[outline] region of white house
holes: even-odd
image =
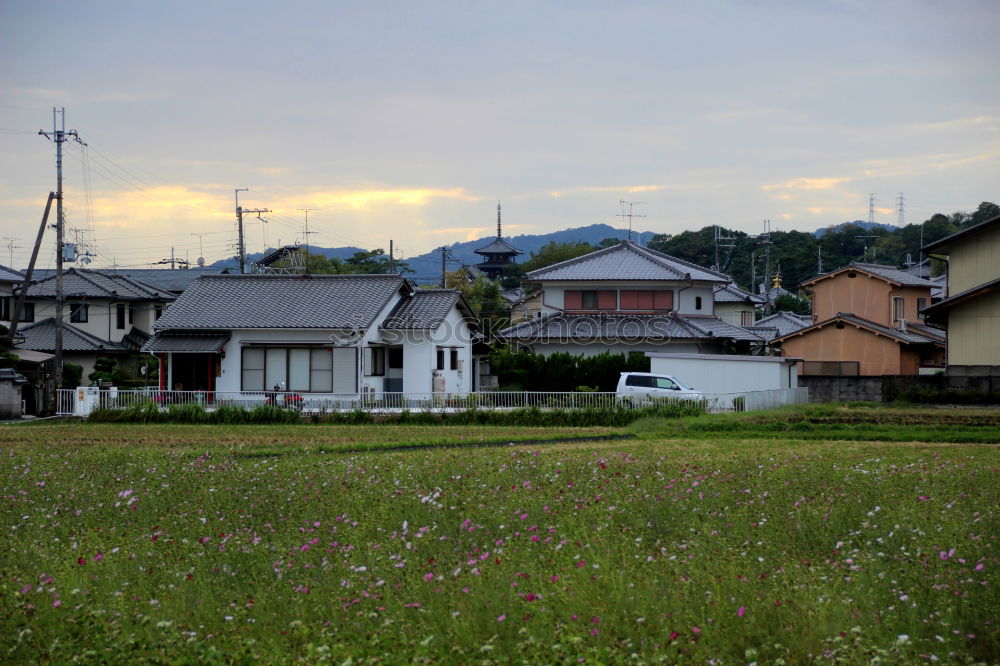
[[[472,313],[457,290],[421,289],[400,275],[219,275],[198,277],[154,326],[156,334],[142,349],[160,358],[161,388],[214,391],[291,391],[299,393],[465,392],[473,390],[476,371],[472,351],[475,334]]]
[[[715,290],[731,282],[728,276],[643,247],[626,240],[614,246],[528,273],[526,279],[542,285],[541,299],[535,318],[509,327],[499,334],[517,347],[529,349],[537,353],[567,352],[580,355],[592,355],[608,351],[616,353],[663,351],[690,353],[745,353],[762,339],[755,333],[720,319],[715,312]]]

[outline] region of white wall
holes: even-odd
[[[707,393],[727,393],[788,388],[799,386],[794,360],[774,357],[696,354],[674,354],[652,351],[649,355],[652,373],[675,376],[698,390]]]

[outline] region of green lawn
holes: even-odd
[[[1000,614],[1000,420],[994,411],[817,407],[766,413],[636,423],[639,439],[498,446],[477,445],[618,433],[620,429],[550,429],[441,426],[120,426],[77,424],[0,428],[3,549],[0,553],[0,652],[5,662],[303,662],[568,663],[639,663],[716,660],[721,663],[997,661]]]

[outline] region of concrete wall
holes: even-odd
[[[675,376],[698,390],[709,393],[725,393],[793,388],[798,386],[795,362],[788,359],[775,357],[693,354],[674,354],[659,352],[652,352],[646,355],[650,356],[651,372]]]
[[[868,401],[881,402],[883,398],[883,381],[881,376],[867,376],[845,377],[806,375],[799,375],[799,385],[808,388],[810,402],[839,402]]]

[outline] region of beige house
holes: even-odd
[[[1000,215],[925,246],[922,250],[931,257],[948,261],[947,290],[944,299],[924,311],[930,321],[948,329],[947,373],[957,375],[1000,375]]]
[[[743,290],[731,283],[714,286],[713,290],[714,308],[715,316],[725,322],[736,326],[747,327],[754,326],[757,310],[765,304],[766,300],[764,296],[759,296]]]
[[[800,367],[801,374],[849,375],[904,375],[943,370],[946,333],[925,324],[921,312],[930,302],[933,283],[890,266],[854,262],[847,267],[816,277],[801,286],[812,289],[812,325],[775,338],[770,342],[780,347],[784,356],[806,359]]]

